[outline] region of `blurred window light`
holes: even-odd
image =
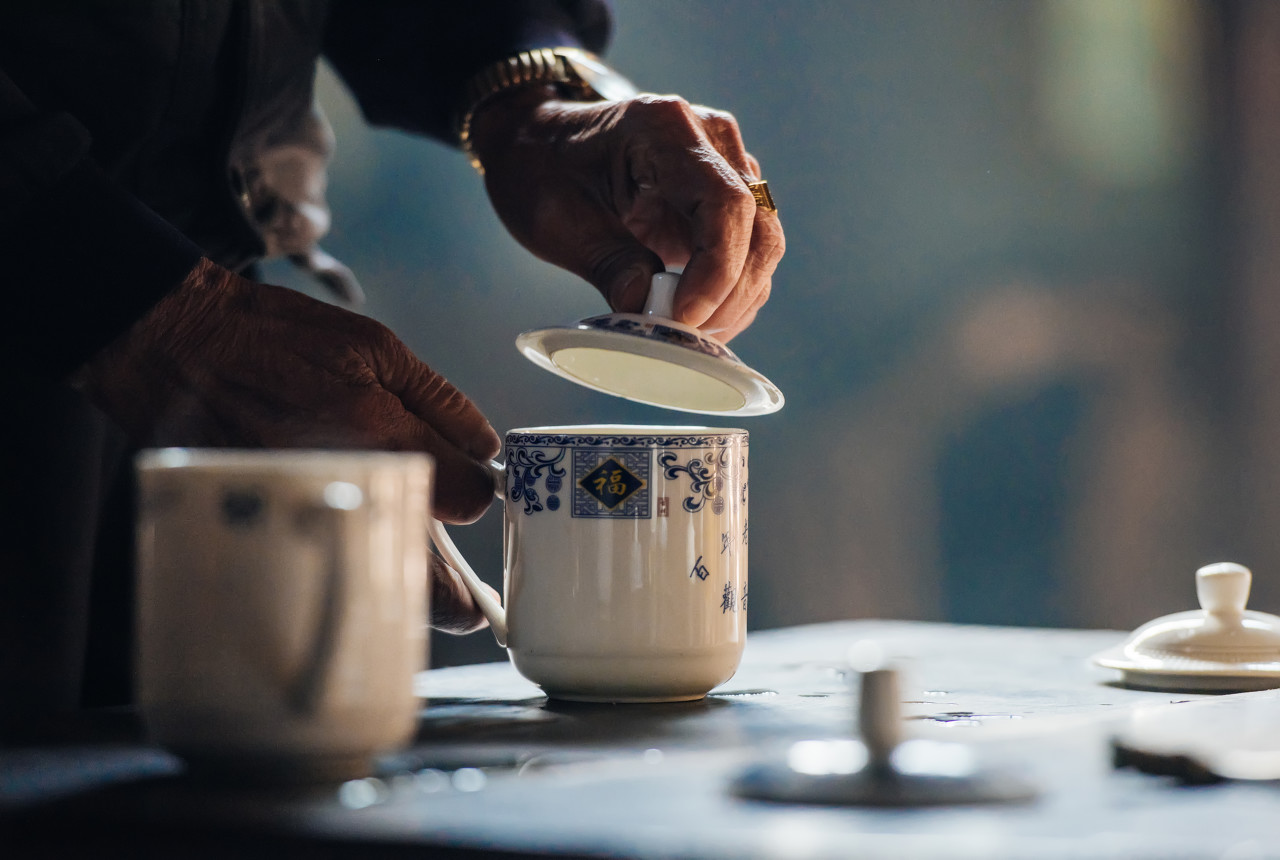
[[[1204,111],[1199,7],[1194,0],[1044,0],[1040,22],[1043,50],[1037,94],[1039,111],[1050,146],[1071,166],[1095,181],[1122,186],[1157,184],[1176,179],[1193,158]]]

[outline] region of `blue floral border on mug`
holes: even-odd
[[[583,434],[541,434],[507,433],[506,446],[541,447],[572,447],[576,445],[595,447],[716,448],[729,445],[731,441],[740,439],[744,447],[749,445],[749,435],[745,430],[740,433],[697,436],[599,435]]]
[[[682,503],[691,513],[700,509],[704,501],[712,501],[716,515],[723,511],[723,499],[717,498],[718,472],[732,467],[727,457],[729,444],[736,442],[749,448],[749,434],[745,431],[727,434],[665,436],[629,434],[545,434],[512,432],[507,434],[508,498],[515,503],[523,502],[525,515],[558,510],[562,504],[559,494],[568,480],[572,500],[571,515],[576,518],[648,519],[653,515],[649,495],[649,460],[626,449],[687,449],[710,450],[710,456],[678,465],[673,454],[665,453],[658,460],[669,479],[682,472],[689,476],[691,496]],[[541,448],[559,448],[557,453],[535,450]]]

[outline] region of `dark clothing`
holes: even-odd
[[[242,204],[245,161],[291,118],[310,110],[316,59],[323,54],[333,63],[371,122],[450,140],[453,114],[464,81],[483,65],[528,47],[575,43],[599,50],[608,32],[608,14],[599,2],[469,0],[459,3],[400,0],[154,0],[58,2],[47,0],[6,0],[0,6],[0,253],[10,311],[3,341],[23,361],[61,376],[86,360],[175,284],[201,254],[237,270],[263,255],[263,244]],[[127,273],[127,283],[104,283],[114,273]]]
[[[451,141],[454,110],[465,80],[486,64],[531,47],[576,45],[600,51],[608,37],[609,17],[602,0],[472,0],[460,3],[398,0],[5,0],[0,3],[0,279],[6,307],[1,335],[6,378],[0,385],[9,425],[21,427],[22,439],[3,443],[4,517],[0,525],[0,673],[0,718],[26,704],[34,708],[73,705],[90,629],[107,632],[89,648],[112,670],[95,678],[122,677],[120,619],[88,624],[89,604],[128,616],[125,530],[130,466],[120,433],[63,380],[128,327],[182,280],[202,255],[232,269],[245,269],[266,251],[252,190],[254,159],[311,117],[316,61],[323,56],[333,64],[370,122]],[[102,579],[104,567],[114,570],[114,581]],[[89,570],[100,569],[91,589]]]

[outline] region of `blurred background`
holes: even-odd
[[[1189,0],[950,0],[766,2],[762,0],[618,0],[611,62],[642,87],[733,111],[778,200],[789,243],[767,308],[732,348],[784,389],[788,406],[776,415],[732,421],[752,433],[751,626],[758,629],[833,619],[879,617],[995,624],[1130,628],[1159,614],[1194,607],[1193,570],[1207,561],[1236,560],[1255,569],[1252,607],[1280,611],[1280,291],[1270,283],[1280,274],[1280,3]],[[335,225],[324,246],[356,271],[370,297],[365,311],[393,327],[421,357],[471,396],[499,430],[546,423],[702,423],[695,417],[632,404],[575,387],[532,366],[512,346],[517,333],[606,311],[591,286],[528,255],[507,235],[488,206],[481,181],[457,152],[438,143],[366,126],[334,75],[322,69],[319,92],[339,137],[330,190]],[[482,521],[452,533],[479,572],[497,586],[501,578],[501,509],[496,506]],[[435,666],[504,657],[485,633],[432,640]],[[264,276],[318,294],[281,264]]]

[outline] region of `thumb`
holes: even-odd
[[[631,235],[608,237],[597,251],[587,259],[599,260],[585,276],[601,293],[615,312],[638,313],[644,309],[653,275],[666,270],[662,260],[656,253],[641,245]]]

